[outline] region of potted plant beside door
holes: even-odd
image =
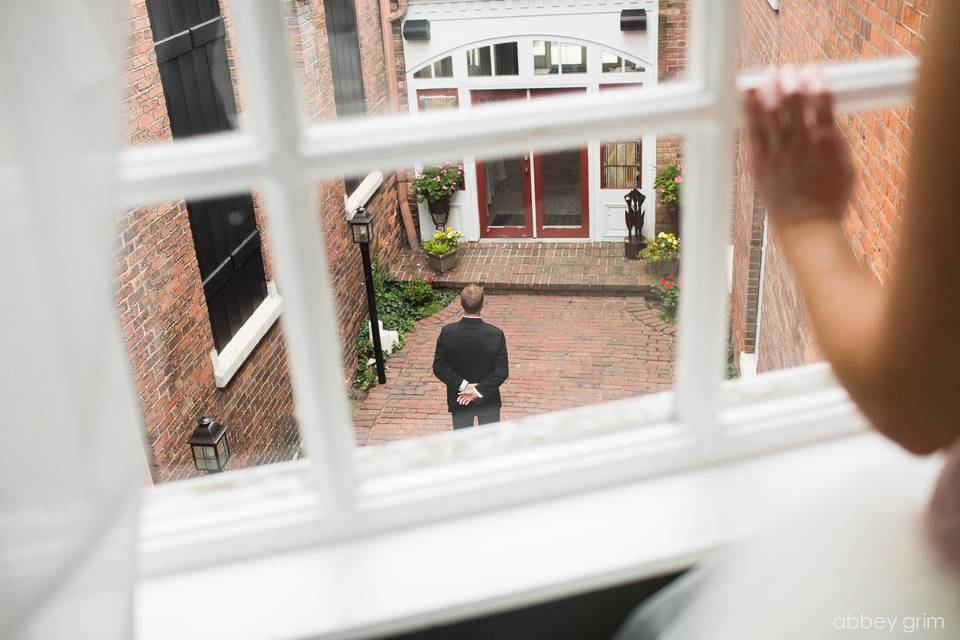
[[[437,230],[443,230],[447,224],[451,199],[459,188],[462,179],[463,171],[462,165],[439,165],[425,168],[416,175],[413,185],[414,190],[419,202],[425,202],[429,209],[431,217]]]
[[[422,246],[427,255],[428,262],[435,271],[442,273],[451,269],[456,265],[462,234],[448,227],[444,229],[437,229],[432,238],[423,242]]]

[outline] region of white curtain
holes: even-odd
[[[63,0],[56,2],[3,2],[0,6],[0,230],[2,263],[0,328],[0,638],[70,639],[91,638],[106,640],[132,637],[132,600],[138,496],[146,475],[140,421],[112,295],[115,204],[115,157],[122,140],[120,64],[123,47],[121,28],[124,7],[119,0]]]

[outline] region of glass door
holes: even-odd
[[[536,237],[552,238],[563,237],[589,238],[589,197],[587,148],[533,154],[534,159],[536,215]],[[544,97],[563,93],[584,92],[584,88],[531,89],[531,98]]]
[[[530,177],[531,163],[529,153],[521,156],[489,158],[477,162],[477,182],[481,237],[532,237],[532,203]],[[527,90],[477,90],[472,92],[472,101],[475,105],[504,100],[526,100]]]

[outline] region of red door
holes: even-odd
[[[527,238],[533,236],[533,216],[530,177],[531,165],[529,153],[521,156],[490,158],[477,162],[477,182],[481,237],[516,237]],[[474,90],[471,95],[473,105],[504,100],[527,100],[527,90]]]
[[[587,148],[540,153],[534,152],[536,216],[536,236],[546,238],[589,238],[589,208],[588,161]],[[531,89],[531,97],[536,98],[567,93],[584,92],[584,88]]]

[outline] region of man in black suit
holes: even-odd
[[[494,325],[486,323],[480,317],[484,295],[483,288],[475,284],[469,284],[462,291],[460,299],[464,314],[460,321],[444,326],[437,341],[433,367],[434,375],[446,384],[448,409],[452,415],[454,429],[474,426],[474,416],[480,424],[497,422],[500,418],[501,400],[499,388],[508,377],[508,356],[504,332]]]

